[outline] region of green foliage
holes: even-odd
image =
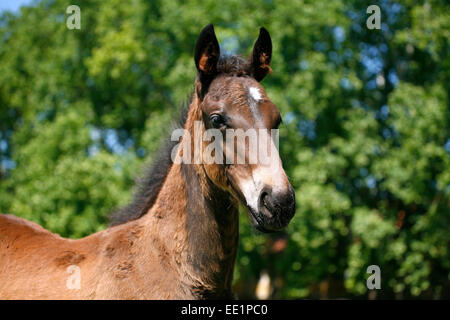
[[[0,24],[0,209],[34,221],[64,236],[77,238],[105,228],[107,214],[130,200],[134,179],[157,149],[162,137],[168,134],[170,119],[177,117],[177,107],[191,92],[195,74],[192,54],[196,38],[203,25],[213,22],[224,52],[249,54],[260,25],[269,29],[273,40],[273,74],[263,81],[268,94],[281,110],[284,120],[280,134],[280,147],[285,168],[296,190],[297,213],[285,234],[263,235],[253,231],[243,213],[241,221],[241,240],[234,285],[240,297],[254,297],[256,284],[263,270],[270,274],[273,298],[331,297],[368,297],[366,268],[370,265],[380,265],[383,290],[377,291],[378,297],[391,298],[426,297],[450,297],[450,124],[449,93],[450,73],[449,45],[450,33],[450,7],[443,1],[380,1],[382,30],[368,30],[365,25],[370,1],[217,1],[80,0],[81,30],[67,30],[65,9],[72,3],[65,0],[42,0],[16,14],[2,13]]]

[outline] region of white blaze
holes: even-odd
[[[254,87],[250,87],[249,90],[250,95],[256,102],[262,99],[262,96],[258,88]]]
[[[238,179],[237,183],[249,207],[258,212],[258,203],[259,197],[264,187],[267,186],[271,188],[274,193],[283,192],[288,184],[286,175],[283,169],[281,160],[279,156],[278,150],[271,136],[267,132],[267,130],[260,130],[258,142],[263,149],[269,148],[269,154],[260,150],[255,152],[259,152],[257,165],[253,167],[249,177]]]

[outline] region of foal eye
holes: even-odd
[[[215,128],[219,128],[223,126],[224,125],[224,121],[222,117],[221,116],[217,114],[214,114],[210,116],[210,121],[213,127]]]

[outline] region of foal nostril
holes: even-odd
[[[274,192],[269,188],[265,187],[262,191],[259,197],[258,208],[260,212],[264,214],[267,218],[272,219],[279,219],[279,222],[283,224],[287,224],[293,216],[295,212],[295,196],[292,188],[286,191],[278,192]]]
[[[258,212],[259,219],[258,223],[263,224],[265,232],[278,231],[286,227],[289,222],[295,214],[295,195],[291,186],[286,190],[277,190],[273,191],[270,187],[265,187],[260,193],[258,200]]]
[[[268,193],[264,192],[263,194],[262,192],[261,199],[261,204],[266,207],[268,207],[269,206],[268,199],[269,196]]]
[[[270,190],[265,189],[260,193],[259,200],[259,204],[258,202],[259,207],[258,209],[267,215],[267,216],[272,217],[273,213],[273,207],[270,200]]]

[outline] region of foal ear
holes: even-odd
[[[220,49],[218,41],[215,34],[213,25],[209,24],[203,29],[198,38],[196,44],[194,57],[196,66],[200,74],[208,75],[212,75],[216,72],[216,68],[220,55]]]
[[[261,81],[266,75],[272,71],[270,66],[272,53],[272,43],[270,35],[268,31],[263,27],[261,26],[259,36],[255,44],[252,52],[249,58],[250,70],[251,75],[258,81]]]

